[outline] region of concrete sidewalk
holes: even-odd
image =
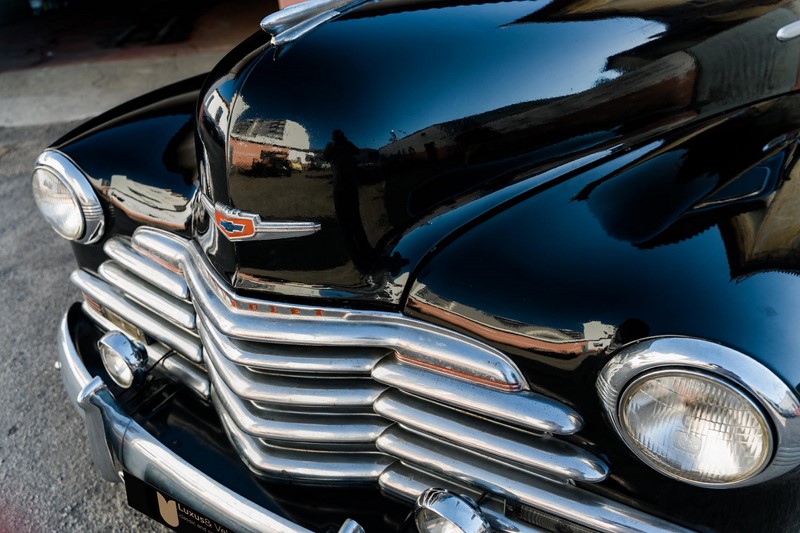
[[[30,38],[33,44],[10,43],[26,31],[25,27],[5,29],[0,39],[0,49],[10,50],[5,56],[0,53],[0,127],[36,126],[87,119],[128,100],[162,86],[208,71],[234,46],[259,29],[260,19],[277,8],[277,2],[268,0],[219,1],[199,16],[191,16],[191,32],[183,41],[164,44],[111,47],[97,45],[102,20],[80,19],[87,32],[66,31],[62,26],[47,28],[44,23],[38,34]],[[31,60],[30,53],[48,56],[44,61],[32,66],[7,70],[8,66],[18,66],[22,60]],[[50,40],[53,50],[31,52],[44,41]],[[97,29],[93,35],[89,28]]]

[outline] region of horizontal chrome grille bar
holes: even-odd
[[[228,338],[211,326],[208,320],[201,315],[199,319],[202,323],[200,330],[203,343],[207,345],[212,343],[218,352],[232,363],[271,372],[298,374],[304,373],[327,374],[369,375],[371,369],[380,359],[390,353],[387,349],[379,348],[368,349],[350,348],[345,349],[321,347],[317,348],[300,346],[249,343]]]
[[[364,443],[373,443],[389,424],[382,418],[372,415],[347,414],[343,415],[295,413],[263,408],[257,408],[250,402],[241,399],[232,393],[215,372],[213,364],[209,364],[208,368],[215,392],[220,404],[236,425],[250,435],[270,440],[304,442],[315,442],[337,444]]]
[[[571,485],[554,482],[516,470],[476,454],[457,449],[398,428],[389,428],[377,441],[378,450],[447,478],[457,479],[474,487],[502,496],[581,525],[608,533],[655,532],[689,533],[689,530]]]
[[[480,500],[483,492],[456,484],[452,482],[412,468],[400,463],[396,463],[385,470],[379,478],[379,486],[385,494],[410,503],[415,502],[420,494],[429,488],[433,487],[446,489],[458,494],[469,497],[476,501]],[[496,533],[549,533],[544,530],[532,526],[517,520],[512,520],[505,516],[502,503],[500,508],[482,502],[481,511],[492,527],[492,531]]]
[[[165,374],[186,387],[205,400],[210,400],[211,388],[210,383],[205,371],[196,365],[181,357],[170,355],[175,353],[164,345],[157,343],[152,343],[145,346],[148,356],[148,365],[156,365],[155,369],[161,368]],[[83,302],[82,307],[85,314],[102,329],[106,331],[124,331],[97,311],[89,303]]]
[[[173,349],[188,359],[198,363],[202,362],[202,349],[198,338],[186,331],[168,322],[126,298],[104,281],[84,271],[76,270],[71,274],[71,280],[81,291],[99,304],[115,313],[139,328],[155,339]]]
[[[554,434],[573,434],[582,426],[582,419],[575,411],[557,401],[531,392],[506,393],[486,388],[476,387],[426,370],[413,365],[405,364],[388,357],[373,367],[372,376],[376,381],[422,397],[513,424],[523,428]]]
[[[107,241],[103,248],[108,256],[125,267],[129,271],[133,272],[165,292],[183,300],[188,300],[190,295],[187,283],[180,275],[167,269],[150,259],[144,257],[135,251],[128,242],[120,238],[112,238]]]
[[[516,463],[530,470],[565,481],[570,480],[592,482],[600,482],[608,476],[608,468],[601,460],[584,450],[565,442],[520,431],[432,404],[394,391],[390,391],[383,394],[374,405],[375,412],[407,428],[449,441],[458,446],[462,446],[481,453],[485,453],[511,464]]]
[[[242,432],[224,411],[219,414],[234,445],[252,470],[259,475],[293,481],[349,483],[375,483],[383,470],[395,460],[380,453],[356,452],[323,452],[282,448],[268,445],[261,441]]]
[[[145,282],[140,278],[111,261],[107,261],[98,267],[98,274],[106,281],[131,299],[160,316],[188,330],[193,330],[196,326],[196,320],[194,308],[191,304],[176,299]]]
[[[503,499],[600,530],[623,531],[626,523],[635,531],[644,515],[570,485],[575,481],[593,484],[606,478],[609,468],[591,452],[557,438],[579,431],[584,421],[570,406],[533,392],[510,357],[473,338],[396,313],[315,307],[238,296],[213,268],[196,243],[158,230],[139,228],[130,243],[118,238],[106,246],[116,256],[99,270],[111,284],[84,273],[74,275],[96,293],[88,296],[165,345],[176,350],[168,337],[152,334],[155,324],[183,334],[199,352],[194,356],[206,367],[205,386],[237,451],[254,472],[265,477],[335,485],[343,483],[378,483],[383,491],[407,500],[434,484],[475,496],[491,493],[480,501],[496,532],[538,533],[534,527],[504,516]],[[560,507],[577,498],[588,517],[580,521]],[[182,280],[188,290],[166,290],[164,279]],[[185,318],[176,318],[178,309],[193,313],[194,329]],[[164,277],[156,284],[144,273],[160,269]],[[670,525],[640,531],[683,531]],[[608,519],[612,529],[596,526]],[[170,359],[195,366],[176,356]]]
[[[411,319],[399,313],[373,312],[294,305],[242,297],[234,293],[212,268],[196,245],[173,235],[148,228],[139,228],[133,236],[134,247],[151,250],[153,255],[173,261],[183,271],[197,309],[212,322],[215,328],[228,337],[261,342],[315,346],[346,346],[391,348],[406,357],[418,360],[431,369],[476,382],[484,386],[509,391],[528,389],[527,382],[511,359],[500,351],[476,340],[427,323]]]
[[[314,379],[258,374],[247,369],[233,364],[216,354],[210,346],[206,346],[208,367],[213,364],[215,372],[232,392],[241,398],[278,406],[309,408],[315,407],[335,410],[360,408],[371,410],[372,403],[387,388],[369,379],[328,379],[324,378]]]

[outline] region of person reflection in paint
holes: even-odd
[[[333,192],[335,212],[343,238],[348,248],[353,264],[358,271],[363,274],[367,273],[372,265],[375,251],[368,241],[360,213],[357,159],[360,151],[345,135],[342,131],[337,129],[332,132],[332,140],[327,145],[323,153],[323,158],[331,164],[333,176]]]

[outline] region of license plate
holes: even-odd
[[[160,491],[147,483],[126,472],[124,478],[128,502],[131,507],[175,531],[189,533],[234,533],[228,529],[169,495]]]

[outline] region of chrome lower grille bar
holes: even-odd
[[[148,364],[157,371],[161,370],[172,379],[180,383],[206,401],[210,400],[211,386],[206,372],[195,364],[188,361],[160,343],[153,343],[145,345],[148,356]],[[119,327],[97,311],[85,301],[82,305],[83,312],[92,319],[92,321],[106,331],[118,330]]]
[[[425,370],[413,365],[402,363],[387,357],[373,368],[372,375],[376,381],[399,389],[409,393],[510,423],[526,429],[561,435],[575,433],[582,423],[580,417],[570,409],[560,403],[540,395],[526,391],[512,394],[505,393],[490,389],[475,387]]]
[[[482,419],[410,397],[396,391],[390,391],[383,394],[374,405],[375,411],[389,420],[393,420],[404,427],[451,442],[455,445],[492,456],[512,464],[516,463],[523,466],[525,470],[532,470],[565,482],[569,480],[591,482],[600,482],[608,476],[608,469],[606,465],[582,449],[565,442],[544,436],[522,432],[488,422]]]
[[[329,409],[333,411],[370,410],[373,403],[386,387],[369,379],[360,378],[324,379],[326,378],[308,379],[301,377],[288,377],[275,374],[260,374],[249,370],[245,367],[236,366],[213,354],[209,359],[214,359],[213,366],[216,373],[233,393],[244,399],[276,406],[283,406],[287,408],[318,408]],[[210,350],[205,353],[211,354]]]
[[[133,302],[128,300],[105,282],[84,271],[74,271],[71,276],[71,281],[86,295],[105,308],[122,317],[157,340],[170,347],[191,361],[199,363],[202,361],[202,350],[199,339],[192,334],[172,324],[148,310]]]
[[[110,261],[99,265],[98,275],[121,292],[144,307],[179,326],[193,331],[196,327],[196,318],[194,308],[191,304],[171,297],[153,286],[142,284],[140,278]]]
[[[478,454],[457,450],[430,439],[396,428],[389,428],[377,441],[378,449],[424,469],[449,479],[456,479],[480,490],[486,490],[498,496],[507,498],[596,530],[611,533],[647,532],[655,530],[664,532],[687,533],[686,529],[568,484],[557,483],[512,469]]]
[[[472,498],[474,502],[481,500],[482,492],[411,468],[403,464],[398,463],[387,468],[378,479],[382,492],[397,499],[413,504],[421,494],[430,487],[442,488]],[[498,533],[550,533],[549,532],[521,522],[507,518],[504,513],[504,503],[492,501],[488,504],[482,501],[481,511],[492,527],[493,532]]]
[[[340,415],[288,412],[265,408],[256,408],[253,404],[236,396],[221,380],[215,370],[213,364],[209,364],[208,369],[217,398],[226,412],[239,428],[253,436],[276,441],[332,443],[332,444],[373,443],[389,424],[382,418],[372,415],[346,414]]]
[[[319,452],[311,450],[284,448],[268,444],[241,431],[225,412],[221,412],[221,418],[231,440],[250,468],[258,475],[290,481],[301,481],[309,483],[325,483],[334,482],[338,485],[350,483],[361,484],[374,483],[386,467],[394,462],[394,458],[375,452]]]

